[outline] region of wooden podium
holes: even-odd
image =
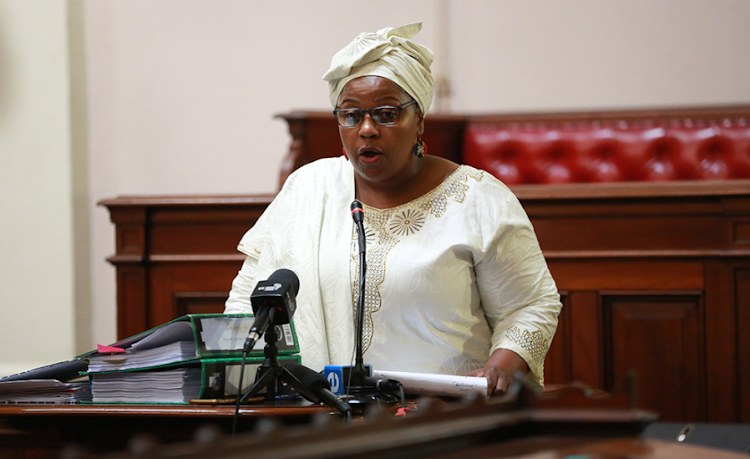
[[[631,370],[638,372],[639,406],[656,411],[666,421],[701,422],[750,422],[750,210],[750,180],[552,185],[523,185],[512,188],[528,213],[564,302],[560,323],[545,364],[546,383],[565,384],[575,380],[608,391]],[[216,197],[122,197],[103,201],[115,225],[117,253],[109,259],[117,269],[118,337],[125,338],[188,313],[220,312],[244,257],[235,248],[245,231],[253,225],[273,196],[238,196]]]
[[[234,437],[228,434],[227,421],[231,420],[232,407],[105,405],[79,406],[0,406],[0,457],[50,459],[64,452],[67,459],[82,459],[98,457],[130,459],[266,458],[270,459],[411,457],[415,458],[498,457],[555,458],[586,455],[609,458],[628,457],[675,459],[707,457],[726,459],[747,457],[738,453],[639,438],[645,427],[656,419],[656,414],[633,408],[631,398],[622,395],[594,394],[583,388],[566,387],[537,396],[521,385],[515,385],[507,396],[484,400],[452,401],[423,399],[413,403],[405,418],[396,418],[391,408],[376,409],[348,424],[324,407],[246,407],[242,409],[241,429]]]
[[[125,451],[133,441],[152,442],[162,444],[191,441],[200,429],[208,428],[223,435],[231,432],[235,405],[157,405],[101,404],[58,405],[50,404],[0,404],[0,459],[31,458],[37,459],[58,458],[65,447],[79,446],[91,453]],[[311,417],[317,413],[331,413],[328,407],[288,403],[277,406],[260,405],[256,406],[246,405],[241,407],[237,433],[252,431],[260,418],[272,417],[281,425],[291,425],[309,422]]]

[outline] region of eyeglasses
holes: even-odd
[[[417,100],[412,100],[400,106],[382,106],[369,109],[354,108],[342,109],[336,109],[332,111],[336,117],[338,124],[343,127],[356,127],[360,125],[364,119],[365,114],[369,114],[372,120],[379,125],[392,125],[397,123],[400,118],[400,112],[407,107],[415,103]]]

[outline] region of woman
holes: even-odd
[[[488,173],[427,154],[421,136],[432,97],[431,50],[409,40],[422,28],[419,23],[362,34],[334,56],[326,76],[343,146],[344,157],[319,160],[294,172],[256,225],[243,237],[238,249],[249,256],[233,284],[225,313],[248,312],[251,288],[279,268],[292,269],[301,279],[294,320],[304,364],[319,371],[325,364],[350,365],[354,347],[354,312],[358,296],[358,251],[349,206],[355,198],[364,203],[367,240],[367,266],[365,299],[364,360],[378,370],[406,371],[483,376],[489,379],[490,391],[505,392],[515,372],[528,373],[530,381],[543,385],[543,362],[557,324],[560,301],[529,220],[514,195],[504,185]]]

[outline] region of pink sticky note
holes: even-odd
[[[120,353],[125,352],[125,350],[121,348],[116,347],[97,344],[97,351],[100,353]]]

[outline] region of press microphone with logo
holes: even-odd
[[[331,387],[327,381],[326,377],[315,371],[297,363],[291,362],[284,365],[287,370],[299,380],[302,384],[313,392],[321,402],[334,407],[343,414],[349,413],[353,410],[349,404],[341,400],[331,392]],[[313,402],[318,402],[315,400],[309,400]]]
[[[332,393],[342,395],[346,395],[346,384],[350,376],[351,366],[333,365],[326,365],[324,368],[325,377],[331,388]],[[401,384],[399,381],[381,377],[372,376],[374,372],[370,364],[364,365],[367,376],[364,377],[364,385],[384,392],[393,392],[398,391]]]
[[[288,269],[278,269],[267,280],[258,282],[250,298],[255,319],[242,349],[246,354],[252,349],[257,341],[266,331],[269,325],[273,326],[289,323],[296,309],[296,296],[299,290],[299,280],[295,273]]]

